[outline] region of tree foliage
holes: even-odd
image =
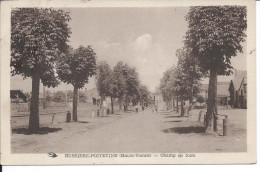
[[[115,97],[115,94],[113,94],[114,89],[113,76],[113,72],[110,67],[106,62],[99,62],[101,63],[97,66],[96,85],[100,96],[101,96],[103,100],[107,97],[111,97],[109,96]]]
[[[200,103],[205,103],[206,100],[205,99],[202,95],[199,95],[197,99],[197,102]]]
[[[139,76],[138,73],[135,68],[123,63],[123,62],[120,61],[114,66],[113,71],[110,67],[106,62],[100,62],[100,63],[97,68],[97,73],[96,77],[97,81],[96,83],[99,93],[103,100],[106,96],[111,98],[111,103],[112,103],[113,99],[118,98],[118,100],[120,107],[120,111],[123,101],[124,101],[126,106],[131,101],[135,104],[140,101],[148,101],[149,97],[149,91],[147,87],[143,85],[140,84]],[[111,104],[112,108],[113,111],[113,107],[112,104]]]
[[[66,53],[65,57],[60,59],[57,64],[57,70],[58,76],[60,80],[66,83],[71,84],[74,86],[73,97],[73,121],[77,121],[77,113],[78,93],[78,89],[82,88],[87,82],[88,84],[89,77],[93,76],[95,74],[96,70],[96,54],[91,46],[83,47],[85,46],[78,46],[80,47],[75,50],[74,50],[70,47]]]
[[[243,53],[243,48],[240,42],[244,42],[246,36],[245,31],[247,27],[247,14],[246,7],[242,6],[204,6],[202,7],[191,7],[189,12],[187,16],[188,26],[188,30],[186,33],[186,38],[185,43],[186,47],[190,48],[191,52],[194,57],[198,58],[199,64],[202,70],[206,72],[210,71],[210,76],[208,92],[207,110],[206,123],[206,131],[213,130],[217,130],[217,119],[212,117],[217,113],[217,75],[230,75],[232,68],[230,58],[236,56],[238,52]]]
[[[66,50],[68,40],[71,32],[68,23],[70,19],[69,13],[65,12],[61,10],[57,10],[46,8],[41,9],[37,8],[17,8],[12,11],[11,16],[11,69],[12,67],[11,74],[14,75],[21,75],[25,78],[27,77],[31,77],[35,72],[40,74],[40,78],[45,86],[56,86],[58,82],[56,75],[55,77],[54,66],[58,58],[62,58]]]
[[[54,100],[52,101],[59,102],[65,102],[66,100],[66,93],[65,93],[62,91],[58,91],[54,93],[52,99]]]
[[[125,101],[128,102],[130,98],[135,98],[139,97],[139,90],[140,82],[138,72],[137,72],[135,67],[132,67],[127,64],[125,64],[123,68],[123,73],[125,80],[126,86],[125,91],[126,89],[125,96]]]
[[[53,87],[57,86],[59,82],[58,81],[54,69],[56,61],[60,58],[63,58],[67,49],[67,43],[71,33],[68,23],[70,19],[69,13],[60,10],[56,10],[49,8],[14,8],[11,13],[11,63],[10,63],[12,75],[21,75],[25,78],[30,77],[32,78],[32,91],[29,124],[29,128],[30,132],[35,133],[39,128],[39,93],[40,81],[41,79],[44,86]]]
[[[95,74],[96,70],[96,54],[91,46],[83,47],[85,46],[78,46],[80,47],[75,50],[74,50],[70,47],[67,52],[65,57],[60,59],[57,65],[57,71],[58,75],[61,80],[62,81],[68,84],[72,84],[75,87],[80,88],[84,87],[85,84],[88,83],[89,77],[93,76]]]
[[[245,41],[245,30],[247,26],[247,21],[246,19],[247,15],[246,11],[246,7],[236,6],[214,6],[210,7],[207,6],[203,7],[191,7],[189,12],[187,16],[188,26],[188,30],[186,34],[186,38],[185,42],[188,48],[190,47],[194,56],[197,57],[203,70],[207,72],[212,67],[217,67],[217,75],[229,75],[233,68],[231,65],[230,58],[236,56],[238,52],[242,53],[243,49],[240,43]]]
[[[180,86],[185,87],[185,89],[181,90],[180,90],[182,95],[184,95],[183,97],[190,100],[190,103],[192,103],[193,99],[193,97],[196,97],[199,92],[199,88],[201,85],[201,78],[205,76],[201,71],[201,68],[199,67],[197,58],[193,56],[192,55],[190,51],[191,50],[186,47],[183,48],[176,51],[176,55],[178,58],[177,71],[179,72],[177,76],[180,80],[179,82],[178,80]]]
[[[139,89],[139,100],[142,102],[148,102],[150,98],[150,90],[149,92],[148,87],[142,84],[140,84]]]
[[[113,92],[115,96],[116,97],[120,99],[122,99],[126,92],[126,82],[125,77],[123,71],[124,73],[124,66],[123,62],[119,61],[114,67],[113,70],[114,80],[113,82],[115,87],[114,88]]]
[[[159,88],[162,94],[164,101],[167,102],[171,100],[171,99],[175,94],[173,86],[174,86],[176,74],[175,71],[176,73],[176,68],[177,67],[173,66],[170,68],[165,72],[164,71],[163,78],[161,78],[160,83],[160,84]]]

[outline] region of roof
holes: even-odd
[[[247,83],[247,78],[246,80],[247,76],[247,71],[237,70],[235,70],[235,75],[233,80],[232,80],[234,87],[235,90],[239,90],[239,89],[241,85],[243,80]]]
[[[86,92],[87,96],[91,96],[96,99],[100,99],[101,98],[96,87],[94,88],[93,88],[89,90]]]
[[[240,91],[242,85],[246,85],[247,83],[247,77],[244,77],[239,86],[238,91]]]
[[[26,97],[27,98],[21,90],[10,90],[10,98],[13,99],[21,98],[25,101],[26,101]]]
[[[222,84],[218,84],[217,89],[217,95],[220,96],[229,96],[230,94],[228,90],[229,90],[229,84],[231,83],[228,82],[226,82]]]
[[[220,96],[228,96],[230,95],[228,89],[229,91],[229,84],[231,83],[227,82],[218,82],[217,85],[217,95]],[[208,88],[209,84],[202,84],[201,89],[200,87],[201,91],[208,91]]]

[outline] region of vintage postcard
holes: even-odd
[[[51,165],[74,164],[243,164],[256,163],[256,99],[255,4],[255,0],[217,0],[213,1],[199,0],[145,1],[68,1],[41,0],[37,1],[1,1],[1,165]]]

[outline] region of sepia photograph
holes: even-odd
[[[6,129],[1,128],[1,144],[3,144],[3,132],[8,132],[7,150],[9,156],[38,155],[51,160],[64,158],[74,164],[77,158],[93,164],[96,158],[110,158],[110,163],[116,164],[119,157],[128,163],[140,163],[145,164],[153,162],[166,163],[160,159],[173,159],[168,164],[174,164],[175,159],[182,158],[183,163],[189,163],[201,154],[241,153],[245,155],[251,152],[249,160],[252,163],[256,162],[256,153],[251,151],[256,149],[255,123],[248,123],[256,118],[254,97],[250,99],[249,94],[255,94],[255,82],[251,82],[255,74],[255,66],[248,67],[255,59],[255,34],[249,21],[253,14],[248,14],[254,3],[236,4],[212,5],[198,4],[179,5],[123,6],[89,5],[85,1],[83,6],[56,5],[37,6],[12,6],[9,10],[10,29],[8,58],[4,60],[8,80],[1,80],[8,83],[9,87],[0,90],[10,96],[5,101],[5,114],[1,113],[1,124],[5,122]],[[145,158],[144,162],[134,160],[134,158]],[[3,121],[3,115],[7,116]]]

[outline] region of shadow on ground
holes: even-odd
[[[26,128],[22,128],[12,129],[12,134],[23,134],[25,135],[38,134],[42,135],[50,133],[56,132],[60,130],[62,130],[62,128],[55,128],[43,127],[41,128],[37,131],[36,132],[32,132]]]
[[[110,117],[108,116],[99,116],[102,117]]]
[[[89,123],[91,122],[85,121],[77,121],[80,123]]]
[[[173,121],[165,121],[164,123],[177,122],[181,122],[181,120],[177,120]]]
[[[182,134],[197,133],[204,133],[204,127],[200,126],[196,126],[198,127],[179,127],[171,128],[163,130],[163,132],[168,133],[175,133]]]
[[[187,116],[166,116],[163,118],[185,118]]]
[[[124,111],[124,113],[135,113],[137,111],[131,110],[126,110],[128,111]]]
[[[170,115],[170,113],[160,113],[158,114],[165,115]]]

